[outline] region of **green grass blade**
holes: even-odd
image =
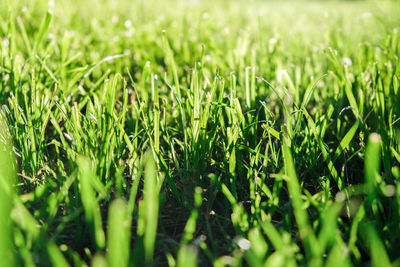
[[[328,257],[326,264],[327,267],[333,267],[338,266],[349,267],[353,266],[350,261],[347,254],[346,248],[345,246],[335,245],[331,251]]]
[[[52,20],[53,12],[52,10],[48,10],[44,19],[43,20],[39,30],[38,34],[36,38],[35,44],[34,44],[32,52],[33,56],[35,55],[41,43],[44,36],[47,32],[51,21]]]
[[[364,225],[363,229],[367,236],[368,244],[369,244],[370,252],[372,260],[372,266],[376,267],[383,266],[388,266],[388,267],[392,266],[384,245],[382,241],[376,231],[376,230],[373,225],[369,224],[365,225]]]
[[[107,238],[107,259],[109,267],[128,266],[129,261],[130,243],[130,223],[128,220],[127,208],[127,204],[121,199],[117,199],[112,202],[109,209]]]
[[[184,267],[188,266],[195,267],[197,266],[197,253],[194,247],[193,247],[189,245],[184,245],[186,246],[182,246],[179,251],[177,261],[177,267]]]
[[[12,148],[12,140],[6,123],[0,110],[0,163],[1,161],[0,170],[0,246],[0,257],[3,266],[16,266],[13,241],[13,226],[10,217],[11,212],[14,202],[15,195],[13,187],[16,181],[15,163]]]
[[[185,246],[189,241],[193,239],[196,228],[196,222],[198,218],[199,214],[198,208],[199,209],[202,203],[202,190],[200,187],[196,187],[195,190],[194,198],[195,202],[195,206],[191,213],[191,214],[185,226],[183,236],[181,242],[181,246]]]
[[[141,219],[145,222],[144,229],[144,237],[143,241],[145,253],[144,255],[146,264],[151,264],[153,260],[154,250],[157,231],[158,222],[159,200],[159,195],[157,183],[157,174],[155,160],[151,154],[147,153],[145,163],[144,181],[143,198],[143,204],[141,208],[140,215],[144,217]]]
[[[365,154],[364,173],[365,171],[365,181],[367,186],[368,194],[366,206],[369,207],[373,200],[376,198],[378,182],[380,181],[380,161],[381,155],[380,157],[381,143],[382,143],[381,138],[377,133],[372,133],[369,137],[367,147]]]
[[[106,259],[103,255],[99,254],[97,254],[93,257],[91,266],[94,267],[107,267],[109,266]]]
[[[303,207],[303,203],[301,193],[301,188],[297,177],[295,168],[291,152],[289,146],[288,148],[286,138],[283,143],[283,156],[285,169],[285,173],[287,176],[287,180],[286,180],[296,221],[299,228],[300,236],[305,247],[307,257],[310,261],[310,264],[314,264],[318,265],[320,260],[319,258],[319,250],[318,243],[313,232],[313,230],[309,224],[307,214]]]
[[[97,200],[96,193],[92,185],[93,184],[92,180],[96,180],[98,179],[96,175],[93,171],[89,159],[82,157],[78,157],[77,161],[79,168],[79,178],[81,198],[85,214],[86,223],[87,223],[91,230],[94,243],[98,249],[103,249],[105,246],[105,235],[103,230],[101,214],[100,213],[100,208]]]
[[[181,99],[180,85],[178,75],[178,73],[173,53],[169,44],[167,36],[165,31],[162,32],[163,43],[166,55],[166,60],[168,64],[169,68],[172,73],[173,78],[175,86],[174,88],[174,92],[175,92],[179,99]]]
[[[148,92],[146,87],[147,81],[147,79],[151,71],[150,62],[151,61],[147,61],[143,69],[142,78],[141,90],[141,94],[140,96],[145,103],[145,107],[149,105],[148,99],[149,101]]]
[[[157,75],[153,75],[155,76],[152,76],[152,98],[154,106],[153,110],[154,122],[154,147],[155,157],[158,163],[158,158],[160,147],[160,106],[159,101],[158,86],[158,82],[157,84],[158,79]]]
[[[359,121],[357,121],[346,134],[341,141],[338,147],[335,152],[334,156],[332,160],[333,163],[337,160],[342,153],[349,145],[355,134],[357,130],[359,125]]]
[[[55,243],[52,242],[48,242],[46,246],[49,257],[52,264],[52,266],[59,267],[66,267],[70,266],[59,249]]]

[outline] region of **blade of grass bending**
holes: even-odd
[[[283,155],[285,170],[285,174],[288,176],[286,181],[288,188],[293,208],[294,215],[299,229],[301,239],[303,244],[304,244],[305,250],[308,260],[310,260],[310,265],[319,265],[320,263],[318,243],[315,236],[313,231],[308,221],[307,214],[303,207],[303,203],[301,193],[301,188],[297,177],[293,160],[291,152],[289,146],[288,148],[286,137],[283,143]]]
[[[296,89],[296,87],[294,83],[287,70],[282,70],[280,71],[282,82],[283,82],[285,86],[282,88],[286,95],[289,96],[294,104],[297,105],[298,105],[299,99],[299,91],[301,90]],[[286,88],[287,86],[287,90]]]
[[[53,14],[52,10],[48,10],[44,19],[43,20],[39,30],[39,32],[34,45],[32,52],[32,56],[34,56],[36,54],[37,50],[38,49],[41,42],[49,27],[50,23],[52,19]]]
[[[275,87],[272,86],[271,83],[270,83],[262,77],[257,77],[257,78],[262,80],[265,84],[267,84],[268,87],[272,89],[279,99],[283,107],[285,112],[288,114],[290,113],[288,107],[285,103],[285,102],[280,95]]]
[[[308,87],[305,92],[301,106],[301,108],[305,108],[308,104],[309,100],[310,100],[313,93],[315,89],[319,83],[323,78],[327,76],[327,74],[325,74],[323,75],[317,79],[317,80],[313,85]]]
[[[232,212],[231,217],[232,222],[238,232],[243,234],[249,230],[248,214],[242,205],[238,203],[234,196],[225,184],[221,184],[221,190],[230,203],[232,208]]]
[[[15,194],[13,191],[13,186],[16,180],[16,172],[14,167],[15,165],[11,143],[11,140],[8,128],[2,114],[0,112],[0,161],[1,165],[0,170],[0,242],[0,258],[3,266],[16,266],[13,244],[13,228],[10,215],[13,205]]]
[[[355,134],[357,130],[359,125],[359,121],[357,121],[346,134],[343,138],[335,152],[332,162],[333,163],[337,160],[342,153],[349,145]]]

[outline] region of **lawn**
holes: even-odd
[[[122,0],[0,0],[0,266],[378,266],[400,266],[400,1],[342,1],[192,0],[188,1]]]

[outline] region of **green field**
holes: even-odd
[[[297,1],[193,0],[189,1],[121,0],[0,0],[0,266],[351,266],[400,266],[400,1]]]

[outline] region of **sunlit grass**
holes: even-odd
[[[400,5],[395,1],[304,1],[300,2],[248,1],[93,1],[19,1],[5,1],[0,12],[0,254],[2,266],[147,266],[158,265],[181,266],[298,266],[381,266],[400,265],[400,90]]]

